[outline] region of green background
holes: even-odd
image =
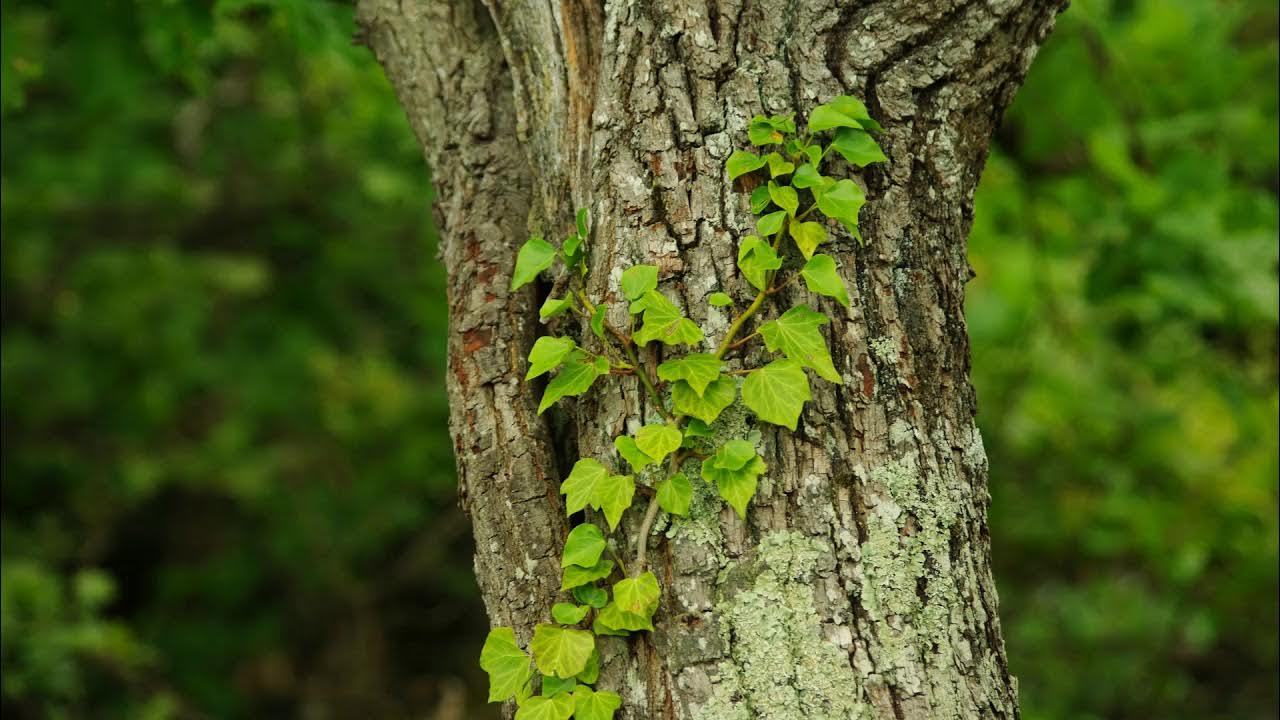
[[[443,386],[445,331],[443,279],[427,209],[429,177],[392,92],[367,50],[353,46],[350,7],[312,0],[3,2],[0,178],[3,267],[2,705],[7,718],[475,718],[487,716],[475,661],[486,624],[471,573],[469,526],[457,509]],[[1027,718],[1274,718],[1277,704],[1277,190],[1277,11],[1273,2],[1076,0],[1044,47],[1000,132],[978,193],[968,306],[981,424],[991,461],[992,539],[1006,640]]]

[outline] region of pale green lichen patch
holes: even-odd
[[[832,554],[829,546],[797,532],[778,532],[763,538],[755,562],[732,568],[725,578],[727,596],[716,609],[729,646],[731,661],[720,663],[711,699],[694,713],[697,720],[851,720],[866,715],[860,684],[851,667],[847,651],[823,639],[821,621],[814,604],[813,577],[819,562]]]
[[[883,363],[890,365],[896,365],[899,359],[899,352],[896,344],[890,337],[877,337],[869,340],[869,347],[873,355]]]

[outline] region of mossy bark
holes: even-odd
[[[840,385],[817,381],[796,433],[729,415],[739,432],[757,432],[770,468],[744,523],[703,489],[692,518],[659,523],[650,557],[665,590],[654,633],[632,640],[602,639],[606,663],[599,685],[624,695],[624,718],[1017,718],[1016,683],[1007,668],[989,559],[986,460],[976,425],[963,306],[973,194],[994,128],[1063,3],[1059,0],[822,2],[563,2],[545,4],[361,0],[361,32],[387,69],[435,175],[436,216],[449,275],[451,419],[463,504],[476,526],[476,571],[491,619],[526,638],[558,598],[558,556],[567,527],[557,485],[577,457],[614,458],[610,439],[657,416],[633,378],[605,384],[559,411],[536,415],[540,384],[522,380],[546,287],[507,292],[515,251],[530,233],[562,237],[579,206],[592,211],[591,282],[595,294],[626,313],[611,291],[624,267],[642,262],[659,264],[663,286],[716,341],[729,316],[706,301],[714,290],[745,298],[752,292],[734,268],[737,241],[753,226],[745,195],[727,183],[722,162],[746,140],[746,122],[755,113],[800,113],[838,94],[858,95],[886,129],[880,139],[890,161],[858,177],[869,197],[861,216],[865,246],[842,234],[829,246],[851,288],[851,310],[822,300]],[[816,301],[795,285],[776,307]],[[622,544],[634,548],[635,518],[620,530]],[[580,326],[559,329],[589,339]]]

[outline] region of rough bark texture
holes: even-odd
[[[729,185],[722,164],[733,148],[746,146],[746,122],[754,113],[801,113],[839,93],[860,96],[886,129],[880,140],[890,161],[858,177],[869,193],[861,218],[866,247],[841,234],[830,247],[851,287],[852,310],[824,301],[832,352],[844,385],[817,381],[797,432],[737,420],[738,432],[760,431],[770,469],[745,522],[702,493],[690,520],[658,524],[651,558],[665,592],[654,634],[631,640],[601,639],[606,664],[599,686],[624,695],[624,718],[764,719],[1018,717],[1016,684],[1007,667],[989,563],[987,467],[975,416],[963,306],[973,196],[992,132],[1063,3],[1059,0],[820,2],[590,2],[501,3],[363,0],[361,30],[387,69],[430,162],[437,188],[436,215],[450,278],[450,395],[462,501],[476,526],[476,570],[490,617],[526,638],[557,598],[559,553],[567,526],[557,486],[576,457],[613,458],[612,436],[634,430],[656,414],[632,379],[602,384],[562,413],[535,414],[541,384],[521,381],[546,287],[507,292],[515,251],[531,232],[563,237],[578,206],[592,215],[591,283],[606,300],[624,267],[646,261],[662,267],[663,286],[716,341],[730,319],[705,301],[712,291],[753,294],[734,267],[737,240],[753,226],[745,195]],[[815,300],[798,287],[775,308]],[[637,509],[621,536],[633,548]]]

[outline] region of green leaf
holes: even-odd
[[[584,604],[596,609],[603,608],[608,602],[608,593],[603,589],[588,585],[583,585],[572,588],[572,594],[575,599]],[[587,682],[595,682],[592,680],[584,680]],[[612,563],[609,564],[611,569]]]
[[[770,176],[773,178],[792,173],[795,169],[795,164],[785,160],[781,154],[774,152],[765,157],[768,164],[770,172]]]
[[[717,307],[723,307],[733,305],[733,301],[730,296],[723,292],[714,292],[707,298],[710,305]]]
[[[570,590],[607,577],[612,573],[614,563],[610,560],[602,560],[590,568],[584,568],[577,566],[571,566],[563,568],[561,590]]]
[[[548,268],[554,263],[556,256],[556,249],[540,237],[532,237],[523,244],[518,253],[511,283],[510,289],[514,291],[536,279],[537,275]]]
[[[643,299],[645,305],[643,318],[644,324],[632,337],[638,345],[643,345],[653,340],[659,340],[665,345],[687,344],[692,345],[703,340],[702,330],[694,323],[685,317],[678,307],[656,290],[651,290],[644,294]]]
[[[578,236],[585,242],[589,234],[588,221],[589,217],[587,208],[582,208],[577,211],[576,216],[576,228]]]
[[[589,523],[583,523],[573,528],[566,539],[561,562],[562,569],[571,565],[587,568],[595,566],[599,561],[606,546],[606,542],[602,533],[598,527]]]
[[[553,697],[537,696],[529,698],[525,703],[519,706],[515,715],[515,720],[569,720],[573,714],[575,707],[573,696],[567,693],[562,693]]]
[[[586,615],[589,609],[587,606],[570,603],[555,603],[552,608],[552,617],[558,623],[565,625],[575,625],[580,622]]]
[[[818,328],[830,322],[828,317],[802,304],[792,308],[777,319],[760,325],[759,331],[769,351],[782,351],[787,357],[803,366],[814,369],[821,377],[837,384],[842,384],[842,378],[835,368],[826,342]]]
[[[564,693],[572,693],[577,686],[577,682],[576,678],[563,679],[552,676],[543,676],[541,695],[549,698]]]
[[[530,648],[539,671],[546,675],[552,675],[566,679],[571,678],[584,670],[595,645],[594,639],[591,633],[584,630],[562,628],[549,624],[538,624],[535,628]]]
[[[577,512],[589,505],[604,512],[611,529],[615,527],[623,511],[630,506],[634,491],[634,479],[629,476],[612,475],[607,468],[592,458],[584,458],[576,462],[569,475],[561,485],[560,492],[566,495],[566,514]]]
[[[588,660],[586,668],[576,676],[578,682],[589,684],[594,684],[598,679],[600,667],[600,657],[598,651],[594,649]],[[603,602],[600,607],[604,606]]]
[[[736,439],[725,442],[707,462],[714,468],[725,470],[739,470],[746,466],[757,454],[755,447],[750,442],[740,439]]]
[[[821,211],[828,216],[857,226],[859,210],[865,202],[865,195],[859,186],[852,180],[845,179],[837,182],[830,188],[820,194],[818,198],[818,206]]]
[[[841,128],[830,145],[850,163],[859,167],[863,167],[874,163],[887,162],[887,158],[879,146],[869,133],[860,128]]]
[[[763,460],[753,452],[750,457],[740,469],[725,469],[716,467],[714,461],[703,464],[703,475],[706,480],[715,482],[718,492],[735,510],[740,518],[745,519],[747,506],[757,490],[759,475],[766,471],[767,467]]]
[[[794,431],[804,403],[812,398],[807,378],[800,364],[793,360],[777,360],[749,374],[742,387],[743,401],[761,420],[786,427]]]
[[[574,352],[565,361],[560,371],[548,384],[541,401],[538,411],[539,415],[563,397],[580,395],[589,390],[597,377],[608,372],[607,359],[602,372],[601,364],[597,361],[604,358],[593,359],[580,352]]]
[[[811,221],[800,223],[792,222],[789,227],[789,233],[797,247],[806,258],[810,258],[820,244],[826,240],[826,232],[821,223]]]
[[[802,269],[801,273],[809,290],[835,299],[846,308],[851,304],[845,283],[838,273],[837,267],[834,259],[828,255],[821,254],[812,256]]]
[[[631,506],[635,488],[634,478],[630,476],[615,475],[609,477],[607,482],[600,487],[599,494],[599,509],[602,510],[611,529],[615,529],[624,511]]]
[[[788,213],[784,210],[771,213],[760,218],[757,222],[757,229],[760,235],[767,237],[775,234],[779,232]],[[770,196],[775,202],[777,201],[770,189]]]
[[[797,192],[794,188],[787,186],[780,186],[771,180],[768,184],[770,196],[773,202],[786,211],[793,218],[798,209],[799,201]]]
[[[490,631],[483,646],[480,658],[480,666],[489,675],[489,702],[500,702],[513,698],[531,678],[530,657],[517,645],[513,629],[508,627],[497,627]]]
[[[861,120],[870,118],[865,106],[855,98],[848,96],[840,96],[824,104],[818,106],[810,113],[808,125],[810,132],[818,132],[837,127],[861,128]]]
[[[539,313],[540,319],[545,321],[558,315],[571,308],[575,299],[571,296],[563,298],[559,299],[548,297],[544,302],[540,309]]]
[[[567,266],[572,267],[580,263],[583,258],[583,254],[580,250],[584,240],[580,235],[569,235],[563,242],[561,248],[561,253]]]
[[[625,636],[630,631],[653,630],[651,617],[643,615],[621,611],[615,602],[611,602],[599,612],[593,625],[593,632],[597,635],[618,635]]]
[[[762,167],[766,164],[766,160],[753,153],[741,150],[736,150],[731,154],[726,163],[726,168],[731,181],[742,175],[758,169]]]
[[[702,437],[710,437],[715,436],[713,432],[704,421],[697,418],[691,418],[686,424],[684,432],[686,439]]]
[[[576,344],[573,339],[565,337],[541,336],[536,340],[528,356],[530,367],[525,377],[528,380],[539,376],[557,367],[563,362],[564,358],[576,348]]]
[[[823,154],[822,148],[816,144],[811,144],[805,147],[804,152],[808,159],[810,164],[816,168],[821,162]]]
[[[584,686],[579,686],[573,693],[575,708],[574,720],[613,720],[616,711],[621,707],[622,701],[620,696],[614,693],[606,691],[596,691]]]
[[[714,422],[724,409],[730,406],[737,397],[737,384],[730,376],[722,375],[704,389],[706,390],[700,395],[684,381],[676,382],[672,387],[673,410],[677,413],[690,416],[708,423]]]
[[[744,276],[751,284],[759,290],[765,289],[768,281],[768,273],[781,267],[782,261],[771,245],[755,235],[749,235],[739,246],[738,258],[737,263]]]
[[[637,300],[648,292],[656,289],[658,280],[658,266],[643,264],[630,267],[622,273],[620,284],[624,295],[629,300]]]
[[[601,303],[596,305],[590,320],[590,326],[594,335],[603,340],[605,331],[604,324],[606,314],[609,306],[605,303]]]
[[[813,164],[804,164],[795,173],[792,179],[792,185],[797,188],[808,188],[822,185],[822,177]]]
[[[686,475],[682,473],[677,473],[658,483],[656,490],[656,499],[662,509],[669,513],[687,517],[692,497],[692,486]]]
[[[679,429],[671,424],[650,424],[642,427],[636,432],[635,437],[636,444],[640,451],[652,458],[656,462],[660,462],[669,454],[679,448],[683,438]]]
[[[762,116],[755,116],[749,125],[748,132],[748,138],[753,145],[766,145],[782,143],[785,139],[783,134],[767,119]]]
[[[634,578],[628,578],[615,583],[613,587],[614,603],[621,612],[643,616],[647,618],[652,617],[658,606],[661,593],[656,577],[651,571],[647,571]]]
[[[623,457],[631,466],[634,471],[638,471],[649,465],[657,463],[656,461],[639,449],[634,438],[630,436],[619,436],[614,439],[615,447]]]
[[[827,104],[835,109],[839,112],[860,122],[871,119],[868,111],[864,104],[856,98],[846,95],[841,95],[830,100]]]
[[[751,209],[754,214],[760,214],[768,207],[771,201],[767,186],[761,185],[753,189],[750,197]]]
[[[720,376],[721,360],[711,353],[691,353],[681,358],[661,363],[657,369],[658,377],[665,381],[673,382],[679,380],[684,380],[701,396],[707,386]]]

